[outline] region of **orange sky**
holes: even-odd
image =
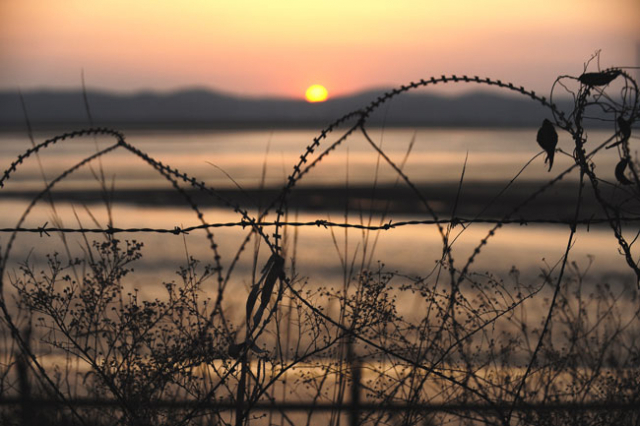
[[[443,74],[465,74],[491,76],[547,92],[557,74],[580,74],[584,62],[598,49],[602,49],[601,66],[637,66],[640,47],[640,0],[470,1],[337,0],[310,1],[288,0],[252,1],[185,0],[181,2],[158,0],[0,0],[0,89],[47,87],[79,88],[83,68],[88,87],[122,91],[143,90],[172,90],[184,87],[202,86],[244,95],[301,97],[312,82],[325,85],[332,96],[374,87],[397,85],[413,80]]]

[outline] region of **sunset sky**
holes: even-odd
[[[581,74],[583,63],[599,48],[602,66],[637,66],[640,47],[640,0],[466,1],[359,1],[338,0],[308,1],[290,0],[246,1],[187,0],[183,1],[79,0],[0,0],[0,89],[80,88],[82,69],[88,87],[125,92],[147,90],[166,91],[195,86],[210,88],[241,95],[303,97],[306,88],[315,82],[326,86],[331,97],[370,88],[395,85],[440,74],[465,74],[496,77],[547,93],[557,74]]]

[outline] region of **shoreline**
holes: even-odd
[[[430,213],[418,196],[406,184],[369,186],[305,186],[295,187],[291,192],[287,203],[290,211],[303,211],[321,213],[364,213],[413,215],[423,217]],[[515,183],[496,199],[507,184],[494,182],[478,182],[464,183],[458,196],[458,182],[431,184],[419,184],[415,187],[439,217],[466,217],[482,219],[500,219],[520,205],[546,182],[527,181]],[[578,182],[558,182],[520,209],[511,218],[534,219],[570,220],[574,217],[578,190]],[[121,189],[109,194],[109,200],[116,204],[135,205],[150,207],[189,207],[183,196],[173,189],[140,188],[136,189]],[[259,190],[255,188],[239,189],[220,189],[215,192],[222,198],[247,209],[255,209],[259,206],[266,206],[280,195],[282,187]],[[104,204],[104,194],[97,190],[65,190],[52,192],[55,201],[89,204]],[[580,220],[602,216],[601,209],[591,191],[584,191]],[[189,189],[188,193],[199,207],[229,207],[214,197]],[[33,200],[40,191],[5,191],[0,192],[4,200]]]
[[[298,130],[320,131],[329,125],[331,121],[288,121],[280,122],[276,121],[234,122],[227,121],[221,122],[170,122],[138,122],[134,123],[116,122],[97,123],[93,125],[85,122],[53,123],[35,123],[33,131],[37,133],[47,133],[54,132],[63,133],[81,129],[96,128],[107,128],[124,132],[132,131],[157,132],[171,131],[188,132],[230,131],[238,132],[247,131]],[[430,123],[399,122],[382,124],[374,122],[369,128],[374,129],[388,128],[393,129],[446,129],[453,130],[460,129],[471,130],[475,129],[488,130],[509,130],[532,129],[536,130],[539,126],[535,123],[505,123],[457,122]],[[24,123],[3,123],[0,127],[0,134],[6,135],[11,134],[21,134],[28,135],[28,129]],[[607,129],[608,127],[602,126],[597,128]]]

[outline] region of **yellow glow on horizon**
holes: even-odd
[[[306,90],[305,97],[307,101],[312,103],[319,102],[323,102],[327,99],[328,95],[327,89],[324,86],[317,84],[312,85]]]
[[[190,0],[186,5],[167,0],[91,0],[60,0],[44,6],[41,0],[0,1],[0,87],[78,87],[82,69],[88,85],[114,90],[171,89],[189,86],[203,86],[245,95],[298,97],[310,81],[322,79],[335,96],[369,88],[393,86],[443,73],[461,73],[499,76],[537,90],[546,89],[559,73],[581,73],[583,63],[597,49],[603,49],[603,66],[635,65],[640,37],[636,28],[640,18],[640,3],[636,0],[545,0],[538,2],[518,2],[498,0],[446,2],[403,0],[391,4],[385,0],[330,0],[301,2],[296,0],[213,2],[209,0]]]

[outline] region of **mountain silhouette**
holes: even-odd
[[[321,103],[308,103],[302,100],[279,98],[242,98],[204,89],[187,89],[168,93],[142,92],[131,94],[119,94],[100,91],[88,91],[87,96],[94,125],[124,128],[165,128],[188,129],[227,128],[323,127],[344,114],[365,106],[386,91],[382,89],[366,91],[351,96],[337,97]],[[380,108],[368,121],[369,125],[401,126],[483,127],[538,127],[544,118],[550,118],[550,112],[538,103],[522,97],[482,92],[471,92],[454,97],[420,93],[409,93],[396,97]],[[88,126],[89,122],[82,91],[35,90],[23,93],[24,102],[30,122],[35,129],[64,129]],[[19,92],[3,90],[0,94],[0,127],[5,130],[23,130],[26,123]],[[559,106],[567,108],[570,104],[568,100],[560,102]]]

